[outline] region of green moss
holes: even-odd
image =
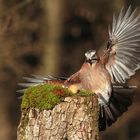
[[[23,109],[21,110],[25,110],[29,108],[37,108],[41,110],[48,109],[52,109],[53,107],[61,102],[63,102],[65,97],[68,96],[87,96],[92,94],[94,94],[88,91],[81,91],[75,95],[70,92],[67,88],[62,88],[62,86],[53,84],[42,84],[40,85],[28,88],[25,92],[23,96],[21,108]]]
[[[46,109],[51,109],[57,104],[63,101],[64,99],[64,97],[69,96],[71,93],[67,90],[69,89],[63,88],[61,86],[50,84],[42,84],[44,85],[40,85],[33,87],[28,88],[25,92],[23,96],[22,103],[21,107],[23,111],[24,110],[27,109],[31,107],[32,108],[37,108],[41,110]]]
[[[86,90],[80,90],[79,93],[75,94],[81,96],[87,96],[94,95],[94,93],[90,91]]]

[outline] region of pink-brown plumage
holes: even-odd
[[[109,98],[111,95],[111,89],[112,89],[111,85],[111,81],[110,76],[108,72],[105,68],[105,67],[101,62],[100,60],[95,63],[92,64],[92,65],[86,62],[82,65],[81,69],[75,74],[70,77],[65,81],[65,85],[69,87],[69,86],[74,85],[78,86],[77,87],[77,90],[88,90],[98,95],[100,93],[107,101],[108,103]],[[100,100],[99,99],[100,103],[105,104],[105,103]],[[76,82],[73,81],[75,80]]]

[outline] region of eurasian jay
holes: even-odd
[[[39,84],[43,82],[43,83],[51,81],[52,82],[59,82],[66,87],[71,91],[76,94],[80,90],[87,90],[93,92],[98,95],[98,100],[100,107],[100,118],[99,116],[100,131],[105,130],[106,126],[110,126],[120,116],[127,110],[128,106],[130,106],[132,102],[132,97],[134,94],[133,92],[136,87],[134,86],[120,86],[120,84],[124,84],[132,75],[134,75],[136,70],[140,68],[140,24],[139,20],[140,16],[136,16],[136,8],[132,13],[131,5],[125,13],[123,8],[117,17],[114,14],[112,28],[109,27],[109,36],[107,46],[105,51],[103,55],[98,56],[95,50],[88,50],[85,54],[86,59],[79,71],[72,75],[68,78],[62,77],[47,76],[45,77],[34,75],[34,78],[24,78],[32,83],[25,83],[19,84],[26,87],[30,86],[34,86]]]

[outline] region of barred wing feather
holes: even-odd
[[[123,8],[117,18],[114,14],[113,19],[112,29],[109,28],[109,45],[110,49],[109,53],[109,57],[108,61],[105,66],[111,76],[112,82],[124,83],[126,80],[130,78],[130,76],[134,75],[136,70],[140,68],[140,21],[139,23],[140,16],[136,16],[136,8],[132,13],[131,10],[131,5],[125,13]]]

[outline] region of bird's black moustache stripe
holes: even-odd
[[[91,65],[96,61],[99,59],[95,58],[91,60],[87,60],[86,58],[85,62],[89,63]]]

